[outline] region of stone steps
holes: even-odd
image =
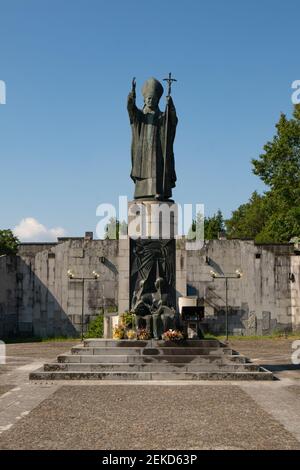
[[[232,363],[246,363],[247,359],[243,356],[239,355],[229,355],[231,356],[223,355],[124,355],[104,355],[100,356],[94,355],[66,354],[57,356],[57,361],[60,363],[111,363],[127,363],[131,364],[152,363],[188,363],[215,364]]]
[[[144,341],[140,340],[123,340],[101,339],[85,339],[83,342],[83,347],[88,347],[92,348],[101,347],[116,347],[120,348],[129,347],[129,348],[138,347],[139,349],[143,347],[149,347],[153,348],[158,347],[169,347],[174,348],[174,343],[170,341],[158,340],[153,339]],[[218,348],[223,344],[216,340],[188,340],[182,344],[191,347],[197,347],[199,348],[204,347],[213,347]]]
[[[130,363],[104,363],[99,364],[95,363],[94,364],[86,363],[47,363],[43,366],[45,371],[68,371],[97,372],[115,371],[128,372],[196,372],[219,371],[223,369],[227,371],[259,371],[260,367],[254,364],[230,364],[226,363],[220,364],[206,364],[196,363],[192,364],[180,363],[171,363],[173,364],[163,363],[138,364]]]
[[[148,347],[137,347],[133,348],[127,347],[93,347],[74,346],[71,350],[71,354],[86,355],[95,355],[99,356],[104,355],[174,355],[221,355],[223,354],[230,355],[234,352],[229,348],[221,348],[213,347],[209,348],[187,347],[154,347],[156,348]]]
[[[30,380],[139,380],[143,381],[156,380],[160,381],[179,380],[269,380],[273,379],[273,374],[259,366],[252,363],[225,345],[216,340],[188,340],[183,343],[176,344],[159,340],[153,340],[145,341],[88,339],[84,341],[83,345],[79,345],[72,348],[70,353],[59,355],[56,362],[46,363],[44,367],[31,373]]]

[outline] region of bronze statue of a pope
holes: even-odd
[[[159,101],[163,93],[163,88],[160,82],[154,78],[149,78],[143,86],[142,91],[144,102],[142,111],[136,105],[136,83],[134,78],[132,82],[132,89],[129,94],[127,107],[132,131],[132,137],[131,154],[132,162],[131,177],[135,184],[135,191],[134,195],[135,199],[143,199],[168,200],[172,195],[172,188],[175,187],[176,178],[173,147],[178,119],[173,101],[170,95],[172,81],[175,81],[169,73],[169,78],[165,79],[168,83],[169,87],[166,99],[166,108],[164,113],[159,108]]]

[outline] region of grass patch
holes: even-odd
[[[78,337],[74,337],[61,336],[57,337],[43,337],[45,338],[37,337],[15,337],[1,338],[2,342],[3,340],[5,344],[30,343],[47,342],[57,342],[72,341],[77,340],[80,338]]]
[[[58,342],[73,341],[77,340],[76,341],[80,340],[79,336],[73,337],[67,337],[62,336],[58,337],[55,337],[43,338],[42,337],[41,342]]]

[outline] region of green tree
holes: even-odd
[[[276,192],[276,196],[281,198],[282,202],[294,205],[295,200],[299,200],[300,194],[300,106],[296,105],[293,113],[293,117],[289,121],[284,114],[281,114],[279,121],[276,125],[277,132],[272,141],[267,143],[264,147],[264,153],[260,155],[258,159],[252,160],[254,174],[258,175],[271,190]]]
[[[248,203],[242,205],[232,213],[232,217],[226,223],[229,237],[253,238],[258,242],[287,242],[300,235],[300,105],[296,105],[291,119],[287,119],[286,115],[281,114],[276,127],[276,135],[264,147],[264,152],[258,158],[252,160],[254,174],[260,177],[269,188],[263,195],[253,193]]]
[[[120,234],[126,235],[127,233],[127,225],[125,221],[119,222],[119,220],[114,217],[111,217],[108,223],[105,228],[105,239],[119,239]]]
[[[255,191],[250,198],[249,202],[238,207],[238,209],[232,212],[232,217],[225,222],[227,231],[228,238],[249,238],[254,239],[263,229],[269,216],[268,211],[266,196],[260,195]]]
[[[198,213],[195,220],[194,219],[188,233],[187,239],[191,240],[195,239],[197,233],[197,239],[203,239],[203,223],[204,225],[204,239],[209,240],[214,239],[218,239],[220,234],[225,231],[224,221],[222,213],[219,209],[216,214],[211,217],[203,217],[202,213]]]
[[[20,243],[18,239],[9,228],[5,230],[0,230],[0,255],[15,255],[17,252],[19,243]]]
[[[221,234],[225,231],[224,221],[222,213],[219,209],[216,214],[215,214],[211,217],[206,217],[204,221],[204,236],[206,240],[218,239]]]

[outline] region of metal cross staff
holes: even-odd
[[[163,199],[165,196],[165,189],[166,169],[167,154],[168,140],[168,132],[169,112],[169,106],[167,101],[166,114],[166,130],[165,134],[164,151],[164,160],[163,181]],[[168,83],[168,92],[167,97],[171,97],[171,88],[172,82],[176,82],[177,80],[171,76],[171,72],[170,71],[168,78],[166,78],[162,79]]]
[[[168,83],[168,95],[166,96],[170,96],[171,94],[171,88],[172,82],[176,82],[177,81],[176,79],[171,77],[171,73],[170,71],[168,78],[166,78],[162,79]]]

